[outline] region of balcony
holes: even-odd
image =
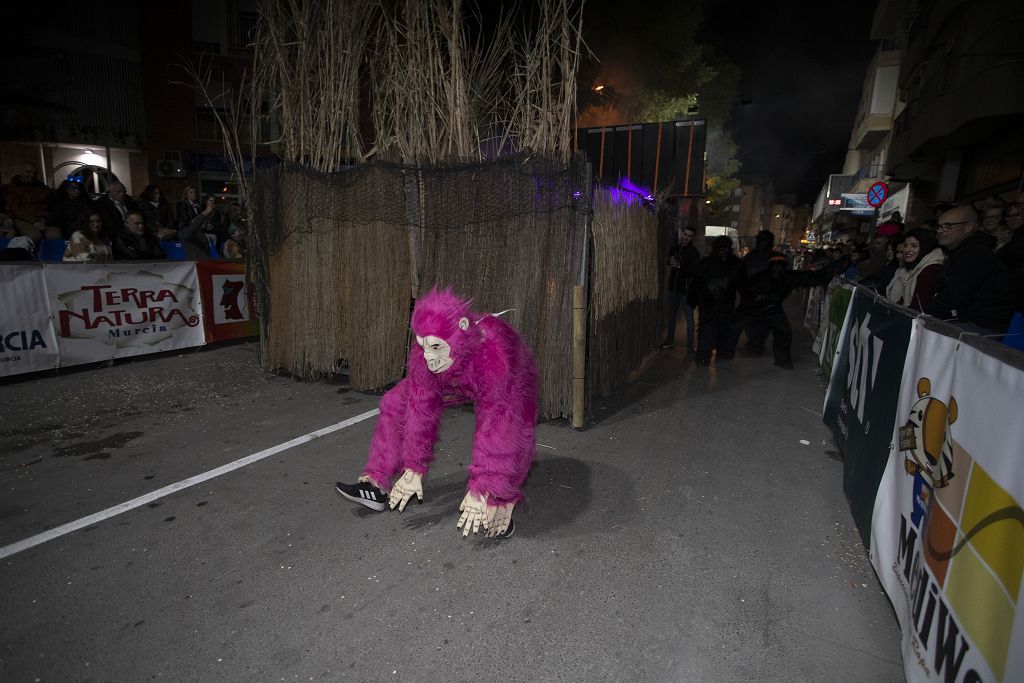
[[[1010,85],[1024,82],[1024,48],[1019,36],[1024,27],[1024,18],[1015,2],[1007,0],[988,12],[972,12],[966,5],[954,7],[955,11],[928,17],[930,25],[912,27],[900,84],[907,107],[895,120],[888,167],[898,175],[906,177],[920,174],[923,166],[938,164],[948,150],[970,148],[984,141],[1018,131],[1024,119],[1024,89]]]
[[[855,121],[851,138],[851,147],[860,150],[872,150],[882,142],[891,130],[893,111],[895,106],[901,54],[899,50],[886,49],[882,45],[869,66],[857,117]]]

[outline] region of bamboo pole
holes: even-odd
[[[584,425],[585,399],[585,308],[584,286],[576,284],[573,289],[573,400],[572,421],[573,427],[579,429]]]

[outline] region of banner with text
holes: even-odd
[[[61,366],[80,364],[201,345],[205,343],[195,262],[166,262],[156,263],[128,262],[127,263],[56,265],[44,269],[50,309],[59,345]]]
[[[57,368],[59,359],[57,342],[51,325],[46,286],[43,269],[37,266],[0,265],[0,377],[41,370]]]
[[[1024,373],[972,347],[924,328],[917,320],[907,357],[896,414],[899,422],[890,433],[892,445],[875,504],[871,536],[872,563],[892,603],[902,628],[904,668],[908,681],[1024,681],[1024,611],[1021,600],[1024,559],[1024,453],[1024,423],[1021,419],[1021,398],[1024,394]]]
[[[237,262],[209,262],[196,262],[203,303],[205,336],[207,342],[258,336],[259,332],[257,323],[246,283],[245,264]]]
[[[912,327],[912,318],[862,287],[857,287],[851,299],[839,342],[823,410],[825,423],[831,428],[843,456],[844,469],[843,486],[854,518],[866,547],[870,544],[871,517],[877,490],[887,461],[901,383],[901,379]]]

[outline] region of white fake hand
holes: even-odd
[[[503,534],[507,529],[511,522],[512,512],[516,503],[506,503],[506,504],[495,506],[488,506],[484,526],[487,531],[485,535],[490,538]]]
[[[462,513],[457,524],[457,529],[463,529],[463,536],[466,537],[471,533],[478,533],[481,525],[486,520],[487,511],[486,496],[480,497],[471,492],[467,493],[459,507]]]
[[[412,470],[406,469],[403,475],[394,484],[389,494],[389,506],[391,510],[397,506],[400,512],[404,510],[407,504],[414,494],[415,494],[421,503],[423,499],[422,476]]]

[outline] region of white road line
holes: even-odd
[[[94,514],[60,526],[4,547],[0,548],[0,559],[10,556],[77,530],[94,524],[149,503],[153,501],[235,470],[294,447],[348,427],[375,416],[379,414],[379,408],[369,411],[245,457],[209,471],[175,483]]]

